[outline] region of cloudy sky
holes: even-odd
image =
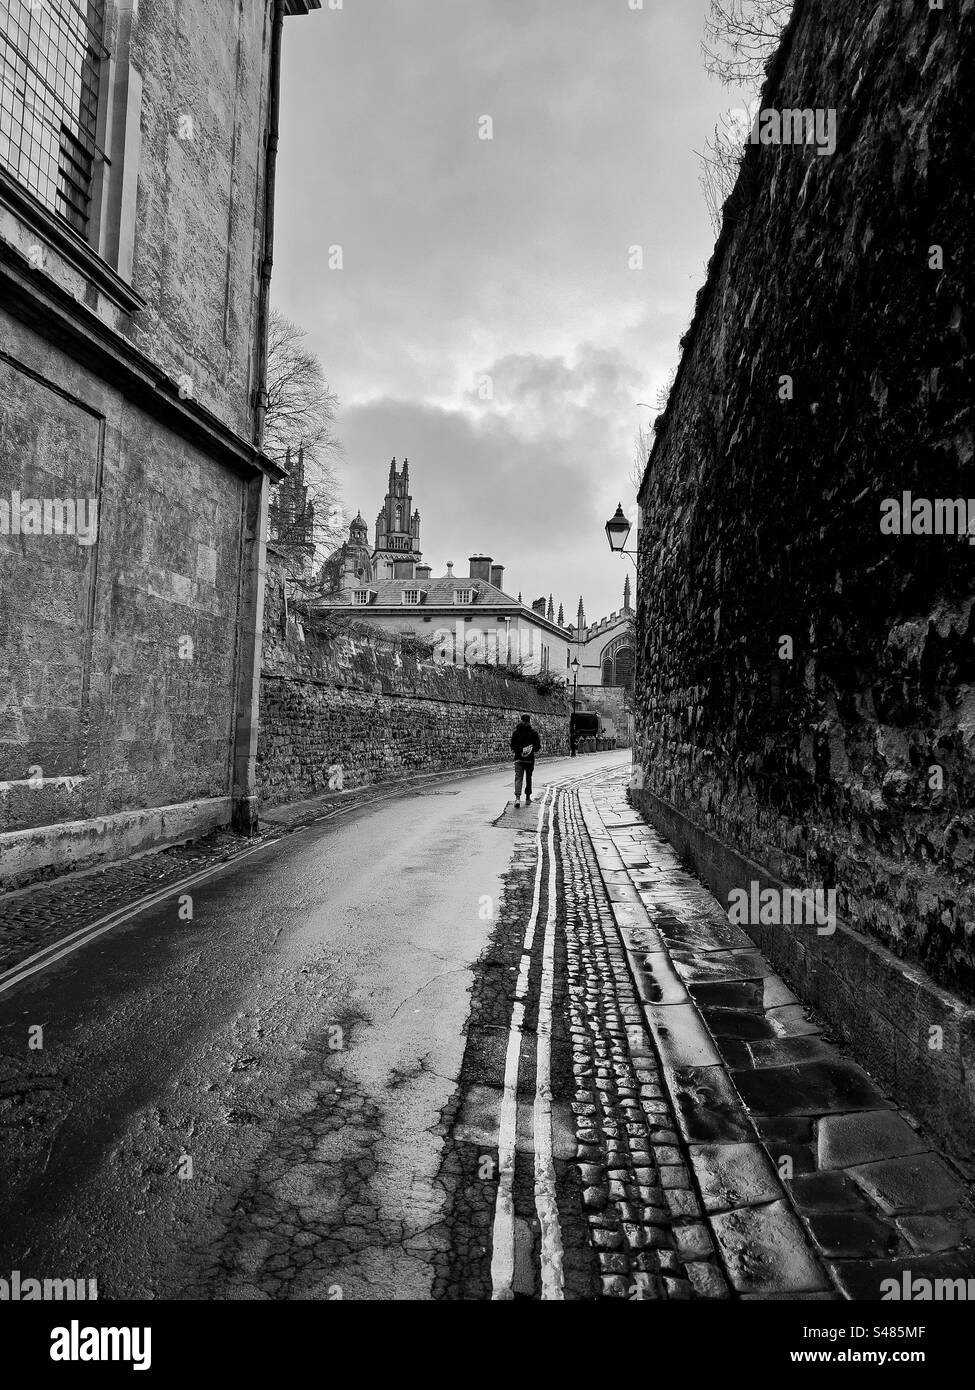
[[[343,4],[286,23],[283,120],[278,189],[274,300],[306,329],[340,401],[342,505],[373,524],[385,490],[390,457],[408,456],[425,560],[440,574],[449,559],[466,575],[468,555],[481,550],[507,566],[505,588],[529,601],[550,591],[573,619],[581,592],[591,621],[619,607],[628,561],[610,555],[602,528],[619,501],[630,508],[635,434],[656,412],[636,403],[653,402],[672,368],[713,243],[695,155],[734,96],[704,73],[700,50],[706,0],[585,0],[343,0]],[[342,268],[329,269],[329,247],[342,247]]]

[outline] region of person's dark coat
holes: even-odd
[[[529,724],[520,722],[515,728],[510,741],[510,747],[516,759],[534,766],[535,754],[541,747],[540,734]],[[530,749],[526,757],[524,749]]]

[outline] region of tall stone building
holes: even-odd
[[[5,882],[232,820],[243,829],[254,823],[256,722],[268,484],[282,473],[261,454],[283,20],[321,8],[319,0],[248,0],[190,5],[174,0],[4,0],[0,12],[0,870]]]
[[[376,522],[374,548],[368,550],[366,525],[360,512],[350,525],[348,540],[335,550],[322,567],[320,578],[321,597],[312,605],[319,611],[344,612],[358,621],[390,633],[414,633],[431,642],[442,658],[453,663],[521,664],[529,672],[551,671],[564,677],[569,664],[569,630],[555,621],[552,600],[538,599],[530,608],[504,591],[504,567],[482,553],[470,556],[468,576],[455,575],[453,562],[448,562],[444,576],[434,576],[430,564],[424,564],[419,540],[420,512],[413,507],[407,459],[399,470],[394,457],[389,470],[387,492]]]
[[[635,641],[635,613],[632,607],[630,579],[627,575],[624,585],[622,608],[593,623],[586,622],[583,599],[580,595],[576,625],[568,625],[573,647],[573,655],[579,662],[578,687],[601,687],[632,691],[634,683],[636,648]]]
[[[287,475],[273,491],[269,505],[269,537],[284,558],[292,574],[310,574],[314,566],[316,513],[314,501],[309,497],[309,486],[305,481],[303,448],[299,448],[296,458],[293,463],[289,447],[286,454],[284,467]]]
[[[420,513],[413,509],[410,491],[408,460],[404,458],[402,470],[397,473],[395,457],[391,462],[387,492],[382,509],[377,517],[375,547],[373,557],[373,573],[376,578],[414,578],[416,566],[423,561],[419,543]]]

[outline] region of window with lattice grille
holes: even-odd
[[[98,143],[99,79],[107,52],[104,45],[105,0],[0,0],[0,164],[38,199],[84,237],[89,238],[93,175],[97,159],[102,158]]]

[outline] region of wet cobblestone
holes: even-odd
[[[608,897],[602,893],[599,867],[582,819],[577,792],[566,792],[561,801],[561,812],[570,1030],[577,1101],[574,1109],[579,1147],[577,1157],[592,1245],[600,1252],[601,1297],[635,1299],[727,1298],[728,1290],[709,1240],[703,1239],[697,1203],[690,1193],[691,1177],[676,1144],[676,1120],[664,1098],[662,1080],[638,1002],[625,951]],[[591,1161],[598,1152],[603,1162]]]

